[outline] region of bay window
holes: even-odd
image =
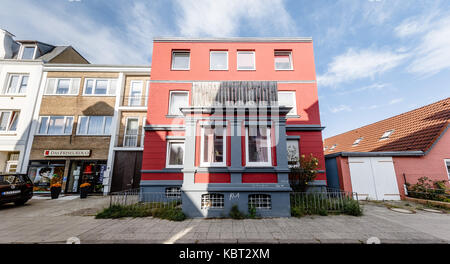
[[[201,166],[226,166],[226,127],[216,126],[207,126],[201,128]]]
[[[41,116],[38,130],[38,134],[43,135],[68,135],[72,134],[73,118],[72,116]]]
[[[246,166],[271,166],[271,134],[270,127],[262,126],[250,126],[246,128]]]
[[[80,116],[79,119],[78,124],[77,135],[109,135],[111,134],[110,130],[111,128],[112,116]]]

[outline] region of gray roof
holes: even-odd
[[[56,46],[49,52],[48,52],[41,56],[35,59],[43,60],[45,62],[51,61],[54,58],[60,54],[68,48],[71,46]]]

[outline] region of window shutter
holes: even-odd
[[[48,78],[50,79],[47,79],[47,85],[45,90],[45,94],[55,94],[56,84],[56,79],[52,78]]]

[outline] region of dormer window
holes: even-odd
[[[395,130],[389,130],[387,131],[381,136],[380,140],[388,139],[394,131]]]
[[[360,142],[363,138],[362,137],[357,139],[353,142],[352,146],[356,146],[359,145]]]
[[[24,60],[31,60],[35,58],[36,48],[36,46],[32,45],[34,46],[23,46],[22,49],[21,59]]]

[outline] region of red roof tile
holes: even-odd
[[[450,123],[450,97],[443,100],[378,122],[352,130],[348,132],[331,137],[324,140],[325,151],[325,155],[340,152],[370,152],[393,151],[427,151],[444,130]],[[382,135],[388,130],[395,130],[388,139],[380,140]],[[357,145],[352,146],[356,139],[363,138]],[[330,149],[334,144],[338,145],[334,149],[330,151]]]

